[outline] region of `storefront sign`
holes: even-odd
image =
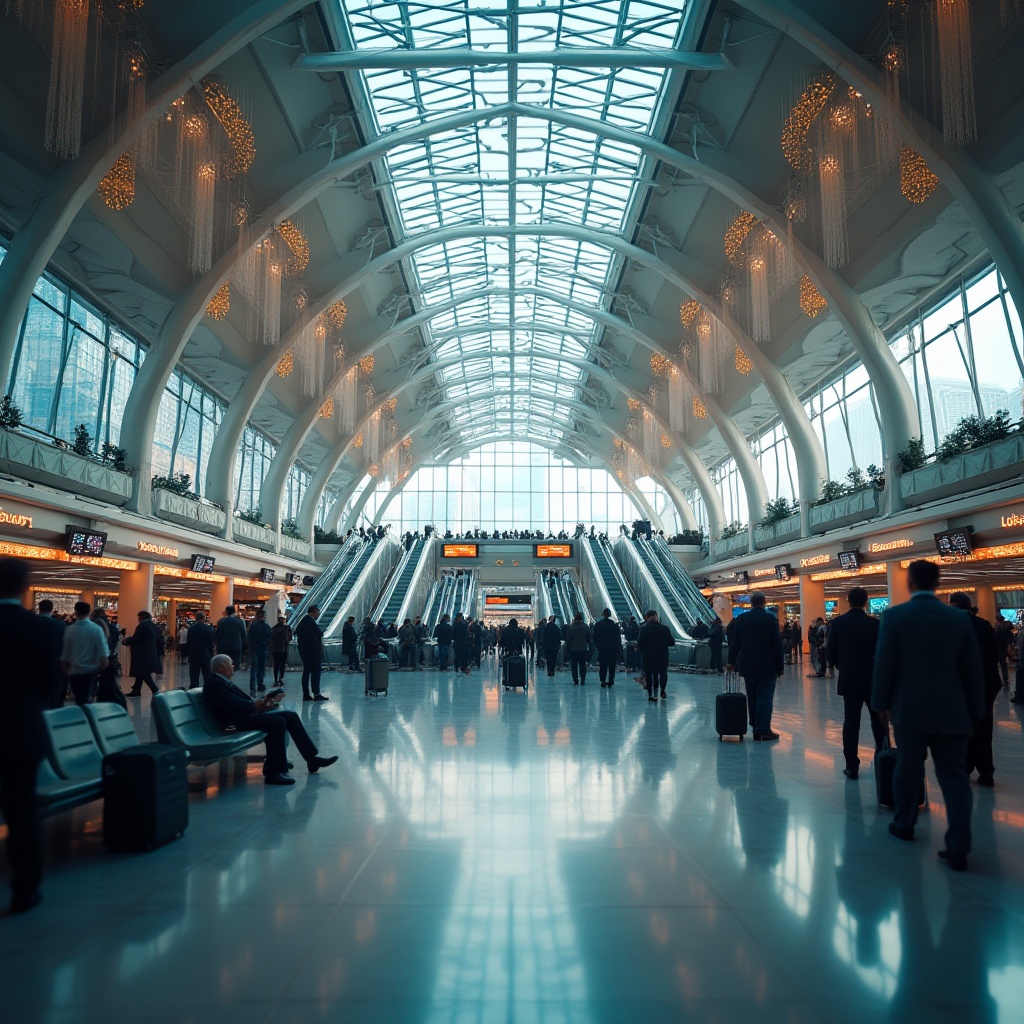
[[[32,528],[32,517],[18,513],[9,513],[0,508],[0,525],[8,525],[26,528]]]
[[[75,564],[130,571],[137,570],[138,562],[106,557],[73,556],[62,550],[0,541],[0,555],[22,558],[57,561]]]
[[[1012,513],[1008,515],[1001,515],[1000,520],[1000,526],[1003,528],[1024,528],[1024,514],[1016,513]],[[3,521],[2,513],[0,513],[0,522]]]
[[[753,578],[774,577],[775,575],[775,567],[768,567],[766,568],[753,569],[750,574]]]
[[[179,549],[144,541],[139,541],[137,545],[139,551],[141,552],[163,556],[175,559],[179,558]]]
[[[153,571],[155,576],[169,576],[181,579],[187,579],[210,583],[222,583],[228,580],[226,576],[210,573],[198,573],[173,566],[153,565]]]
[[[871,542],[868,550],[872,553],[880,553],[909,548],[914,546],[914,541],[908,538],[902,538],[890,541]]]
[[[801,568],[805,568],[809,567],[829,564],[831,560],[831,556],[826,553],[814,556],[810,556],[805,558],[801,558],[800,563]]]

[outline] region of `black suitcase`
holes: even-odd
[[[389,685],[390,659],[387,654],[381,653],[374,657],[366,659],[365,695],[387,694]]]
[[[894,807],[894,789],[893,784],[895,769],[897,761],[897,752],[887,740],[886,746],[876,752],[873,763],[877,801],[879,805],[890,808]],[[918,806],[924,806],[927,801],[927,781],[922,777]]]
[[[745,693],[735,691],[736,677],[734,673],[726,673],[725,679],[726,691],[716,696],[716,728],[720,742],[725,735],[736,736],[742,741],[747,732],[748,722],[747,701]]]
[[[518,655],[510,655],[503,662],[503,682],[506,690],[522,687],[524,690],[528,688],[526,659]]]
[[[187,827],[189,819],[188,786],[186,768],[186,751],[179,746],[160,744],[146,744],[128,748],[104,757],[102,768],[102,791],[104,802],[103,833],[107,848],[141,852],[148,851],[182,835]]]

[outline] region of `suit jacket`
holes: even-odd
[[[322,643],[323,631],[315,619],[309,615],[305,615],[295,628],[294,634],[299,655],[303,661],[317,661],[322,658]]]
[[[249,627],[247,639],[250,649],[260,650],[265,653],[269,650],[272,637],[272,627],[265,621],[254,620]]]
[[[209,665],[214,653],[214,628],[206,621],[194,623],[189,627],[187,649],[188,659],[190,663]]]
[[[754,607],[731,621],[732,633],[729,644],[729,661],[744,678],[763,678],[771,675],[780,676],[784,669],[784,657],[778,620],[763,607]]]
[[[226,653],[235,651],[240,652],[245,650],[247,636],[244,622],[236,615],[226,615],[219,620],[215,629],[215,640],[218,652]]]
[[[124,642],[131,650],[130,668],[129,675],[137,679],[155,673],[163,672],[162,659],[164,652],[164,641],[161,633],[152,619],[143,619],[137,626],[131,637],[125,637]]]
[[[342,634],[342,650],[347,653],[355,649],[357,642],[357,634],[354,625],[347,622],[343,625]]]
[[[880,623],[860,608],[852,608],[844,614],[833,619],[827,642],[827,659],[829,663],[838,667],[837,691],[839,695],[855,697],[870,702],[875,656]]]
[[[0,680],[0,760],[7,762],[40,761],[48,748],[42,711],[51,704],[55,693],[66,688],[66,683],[59,670],[61,647],[56,630],[44,624],[47,620],[17,605],[0,603],[0,646],[4,650],[3,669]]]
[[[670,630],[662,622],[648,621],[640,628],[636,648],[642,652],[644,667],[652,666],[667,665],[669,658],[669,647],[675,646],[675,639]]]
[[[1000,678],[994,628],[988,621],[972,613],[968,613],[979,649],[984,686],[985,699],[991,704],[1002,688],[1002,682]]]
[[[622,651],[622,635],[618,623],[610,618],[603,617],[595,622],[592,632],[595,646],[600,654],[605,656],[616,655]]]
[[[234,726],[247,717],[257,713],[254,700],[230,680],[220,674],[212,674],[204,681],[203,693],[208,706],[223,729]]]
[[[556,649],[562,644],[562,631],[557,622],[550,622],[550,620],[541,633],[541,646],[546,649]]]
[[[930,593],[918,593],[906,602],[889,609],[882,617],[874,670],[871,706],[878,711],[888,710],[895,726],[932,734],[969,736],[984,711],[981,659],[970,618],[964,612],[950,607]]]
[[[446,646],[450,646],[453,641],[453,629],[450,622],[439,622],[435,627],[433,636],[439,645]]]

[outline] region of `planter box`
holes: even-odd
[[[50,444],[13,431],[0,429],[0,470],[18,478],[42,484],[120,506],[126,504],[131,497],[133,484],[131,476],[77,455],[70,450],[55,448]]]
[[[900,476],[900,490],[904,503],[912,506],[1009,481],[1024,475],[1024,435],[1016,433],[1007,438],[966,453],[947,462],[935,462]]]
[[[342,548],[343,544],[316,544],[314,550],[316,561],[325,564],[329,564]]]
[[[759,549],[771,547],[789,540],[800,538],[800,515],[798,514],[767,527],[755,526],[754,531],[754,538],[755,548]]]
[[[823,532],[849,526],[878,516],[880,507],[882,492],[872,487],[864,489],[829,502],[813,506],[810,510],[810,525],[812,532]]]
[[[232,522],[232,533],[234,539],[266,551],[273,551],[275,544],[276,534],[273,530],[246,521],[236,516]]]
[[[226,522],[226,513],[212,504],[202,502],[194,498],[187,497],[156,487],[152,493],[152,511],[157,517],[205,533],[222,535]]]
[[[745,530],[734,536],[716,541],[713,546],[713,551],[715,559],[724,559],[748,552],[749,542],[748,530]]]
[[[293,538],[281,535],[281,554],[300,559],[307,562],[311,560],[311,547],[310,542],[299,538]]]

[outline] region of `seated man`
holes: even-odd
[[[211,710],[223,728],[234,727],[240,730],[258,730],[266,733],[266,758],[264,768],[265,783],[269,785],[292,785],[296,780],[287,774],[286,733],[290,734],[307,765],[310,775],[338,761],[337,756],[322,758],[295,711],[276,709],[280,696],[254,699],[230,681],[235,670],[230,655],[218,654],[211,660],[211,675],[204,684],[203,693]]]

